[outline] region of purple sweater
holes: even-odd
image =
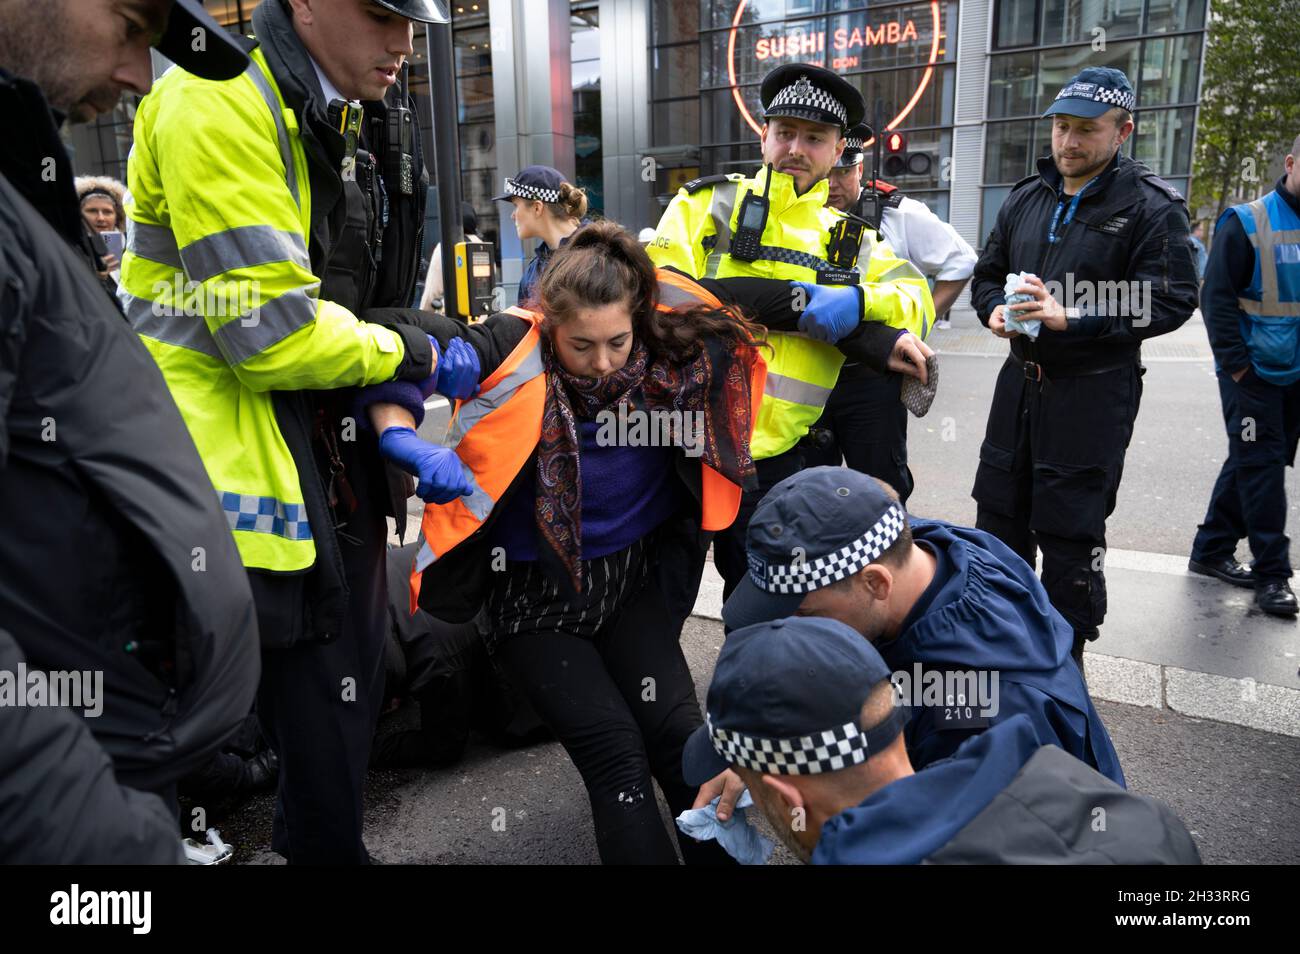
[[[675,473],[674,448],[599,446],[595,440],[599,427],[595,421],[580,421],[579,425],[582,486],[582,559],[587,560],[620,551],[673,515],[679,505],[681,489]],[[529,460],[527,474],[491,529],[491,545],[503,547],[510,561],[531,561],[538,560],[538,538],[535,516],[536,477],[534,461]]]

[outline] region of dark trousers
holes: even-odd
[[[1218,371],[1219,388],[1230,450],[1213,489],[1204,521],[1200,524],[1192,547],[1191,559],[1208,564],[1234,556],[1239,539],[1248,538],[1254,559],[1253,570],[1258,582],[1282,581],[1292,577],[1286,524],[1285,466],[1294,464],[1300,429],[1300,381],[1284,387],[1266,382],[1251,369],[1236,383],[1227,372]]]
[[[1043,552],[1042,583],[1055,608],[1075,630],[1077,652],[1084,641],[1096,638],[1107,609],[1104,571],[1106,520],[1113,510],[1142,391],[1141,370],[1136,363],[1100,373],[1029,380],[1024,365],[1009,356],[997,379],[972,496],[977,501],[977,528],[994,534],[1033,566],[1038,548]]]
[[[280,761],[279,789],[272,831],[272,848],[294,864],[331,864],[368,863],[368,856],[362,841],[363,789],[373,736],[383,698],[385,645],[388,623],[386,604],[385,557],[386,521],[377,511],[362,510],[350,517],[346,530],[357,542],[339,539],[350,594],[344,624],[337,639],[327,644],[307,643],[262,652],[263,670],[257,705],[264,732]]]
[[[851,468],[889,483],[898,493],[904,505],[915,485],[907,461],[906,431],[908,413],[900,398],[902,375],[895,373],[881,374],[862,364],[845,365],[816,428],[829,434],[829,443],[814,450],[805,451],[805,466],[839,466],[841,460]]]
[[[677,864],[677,859],[659,812],[651,780],[657,781],[674,816],[690,808],[698,791],[684,783],[681,760],[686,738],[703,722],[693,681],[679,642],[679,633],[659,588],[649,582],[591,639],[560,630],[526,633],[500,640],[495,650],[507,673],[562,743],[582,777],[589,796],[600,857],[604,864]],[[716,842],[698,843],[676,831],[683,858],[689,864],[731,862]]]
[[[737,517],[731,526],[715,535],[713,542],[714,563],[724,582],[724,600],[737,587],[748,570],[745,541],[747,529],[755,508],[770,489],[782,480],[799,472],[804,466],[804,448],[798,446],[774,457],[756,461],[758,484],[757,489],[743,493]]]

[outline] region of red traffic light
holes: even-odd
[[[887,151],[891,153],[899,153],[905,150],[906,144],[904,136],[898,132],[890,132],[887,137],[885,143]]]

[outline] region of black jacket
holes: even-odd
[[[1232,374],[1247,367],[1251,364],[1250,354],[1242,333],[1242,313],[1238,301],[1240,295],[1249,285],[1254,273],[1256,254],[1237,215],[1229,209],[1224,213],[1215,229],[1202,287],[1202,312],[1211,346],[1218,367]],[[1274,187],[1281,198],[1300,214],[1300,199],[1284,188],[1284,176]]]
[[[113,763],[91,734],[87,722],[72,710],[54,706],[4,708],[0,717],[0,864],[179,864],[185,862],[177,822],[158,795],[134,790],[116,781]],[[0,671],[16,672],[25,658],[9,634],[0,628]]]
[[[330,124],[313,65],[281,2],[266,2],[254,12],[252,27],[286,105],[296,114],[309,170],[311,209],[309,253],[313,273],[322,278],[321,297],[347,307],[361,319],[385,325],[402,336],[406,354],[395,378],[417,382],[427,376],[433,357],[419,312],[409,308],[417,279],[427,180],[417,148],[421,138],[416,130],[416,166],[422,173],[413,197],[401,198],[397,189],[389,186],[390,216],[382,233],[383,259],[372,264],[378,242],[367,230],[367,219],[375,221],[374,188],[366,190],[366,163],[359,163],[357,181],[346,188],[340,170],[345,148],[343,136]],[[294,459],[317,552],[315,566],[300,575],[249,570],[265,647],[281,647],[305,640],[330,641],[341,633],[349,592],[338,533],[328,532],[343,518],[329,507],[324,474],[330,472],[325,451],[315,436],[318,419],[333,431],[344,467],[359,495],[359,520],[371,519],[376,512],[394,517],[403,530],[410,484],[382,462],[373,433],[358,427],[356,440],[342,440],[345,419],[352,414],[354,388],[331,391],[276,391],[273,399],[279,428]],[[368,151],[381,152],[373,124],[384,122],[384,103],[367,103],[363,139]]]
[[[1001,208],[973,274],[970,299],[984,325],[1003,298],[1007,273],[1032,272],[1046,283],[1059,282],[1064,291],[1055,297],[1063,307],[1079,306],[1082,317],[1060,333],[1043,329],[1036,343],[1025,334],[1011,340],[1012,353],[1021,359],[1040,363],[1049,377],[1104,370],[1140,360],[1140,341],[1178,329],[1197,306],[1197,275],[1183,196],[1144,165],[1119,153],[1081,197],[1073,221],[1066,227],[1062,213],[1055,244],[1048,244],[1049,227],[1062,197],[1062,179],[1050,156],[1038,160],[1038,173],[1017,183]],[[1150,311],[1137,315],[1138,302],[1107,296],[1096,284],[1108,282],[1136,283],[1135,290],[1150,289]]]
[[[104,672],[104,713],[87,725],[113,759],[118,781],[140,788],[162,789],[205,761],[249,713],[259,674],[256,625],[249,585],[218,499],[183,420],[154,361],[99,283],[86,242],[69,159],[59,140],[56,119],[36,85],[0,71],[0,108],[22,135],[8,136],[0,150],[0,617],[34,668]]]

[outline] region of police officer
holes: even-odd
[[[848,144],[829,177],[829,206],[864,219],[897,255],[915,265],[922,274],[934,280],[933,295],[936,316],[944,316],[970,279],[977,255],[949,224],[944,222],[922,202],[904,196],[894,185],[876,179],[863,186],[864,144],[874,133],[865,123],[848,130]],[[899,397],[903,376],[896,372],[881,373],[860,362],[846,362],[817,429],[826,433],[826,447],[806,452],[807,464],[839,465],[842,457],[848,466],[882,479],[896,489],[904,505],[913,489],[913,477],[907,465],[906,431],[907,412]]]
[[[1214,354],[1230,448],[1193,545],[1189,567],[1195,572],[1215,576],[1235,585],[1255,588],[1255,602],[1262,610],[1275,616],[1295,617],[1298,603],[1287,581],[1292,574],[1286,523],[1285,465],[1293,463],[1300,432],[1300,220],[1300,136],[1285,159],[1285,174],[1271,192],[1256,201],[1231,207],[1218,221],[1203,287],[1203,313]],[[1235,549],[1242,536],[1248,537],[1254,558],[1253,569],[1235,562]]]
[[[1038,172],[1016,184],[999,213],[974,274],[971,299],[981,321],[997,336],[1011,339],[1011,352],[997,379],[974,487],[978,527],[997,535],[1033,567],[1036,548],[1043,552],[1042,581],[1053,604],[1075,630],[1074,657],[1081,660],[1084,642],[1097,638],[1107,608],[1104,574],[1105,520],[1113,510],[1141,393],[1140,341],[1178,329],[1197,306],[1197,285],[1184,198],[1143,164],[1120,153],[1133,128],[1134,92],[1123,72],[1109,68],[1086,68],[1066,84],[1043,115],[1052,119],[1052,155],[1038,160]],[[1035,276],[1011,290],[1029,299],[1007,306],[1004,289],[1009,272]],[[1029,322],[1035,336],[1008,328],[1008,318]]]
[[[964,743],[952,757],[923,768],[904,744],[908,710],[897,703],[890,662],[853,630],[835,620],[794,617],[750,626],[732,633],[723,646],[707,696],[708,721],[689,738],[682,755],[686,781],[701,783],[729,767],[747,782],[757,807],[796,858],[811,864],[1198,864],[1196,843],[1176,815],[1163,804],[1125,790],[1056,746],[1051,736],[1040,736],[1025,716],[1014,716]],[[1080,824],[1096,816],[1103,805],[1107,825]]]
[[[412,48],[412,20],[446,22],[445,6],[436,0],[344,0],[326,5],[299,0],[266,0],[252,17],[259,45],[245,74],[226,85],[207,83],[180,69],[166,74],[138,110],[129,173],[130,237],[123,267],[123,299],[128,315],[162,369],[202,455],[252,583],[263,641],[263,674],[257,710],[282,765],[272,847],[293,863],[364,862],[362,789],[384,679],[386,513],[404,521],[407,485],[390,481],[364,413],[353,407],[357,386],[397,380],[424,382],[444,365],[412,309],[427,188],[413,112],[399,78]]]
[[[1027,717],[1042,740],[1054,743],[1119,784],[1125,783],[1119,760],[1071,655],[1072,629],[1050,605],[1032,570],[995,537],[977,530],[907,515],[889,489],[874,478],[839,466],[810,468],[778,484],[757,506],[747,536],[750,573],[723,606],[723,619],[732,630],[794,615],[831,617],[852,627],[877,646],[892,669],[913,676],[919,698],[907,730],[908,753],[918,768],[949,757],[964,740],[1016,715]],[[985,682],[967,684],[963,693],[972,710],[955,713],[945,705],[922,704],[925,677],[918,672],[984,673]]]
[[[772,70],[762,82],[761,96],[766,122],[760,134],[764,167],[751,177],[738,174],[710,176],[689,182],[670,203],[647,250],[655,263],[697,278],[748,276],[799,282],[808,304],[800,328],[807,336],[773,332],[768,336],[767,381],[751,445],[758,472],[758,488],[746,492],[736,522],[714,539],[714,558],[728,594],[745,574],[744,533],[752,508],[765,490],[803,466],[800,442],[821,415],[845,357],[832,343],[858,334],[863,320],[892,337],[901,329],[910,332],[889,343],[891,364],[923,375],[924,357],[918,346],[933,319],[933,304],[925,279],[866,232],[865,225],[826,207],[826,176],[846,146],[845,130],[861,121],[865,108],[860,93],[835,72],[797,63]]]

